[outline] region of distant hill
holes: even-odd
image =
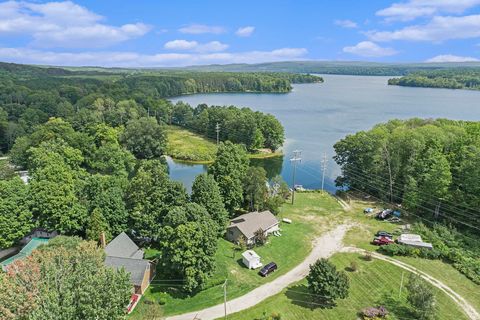
[[[207,71],[253,72],[280,72],[303,73],[338,74],[350,75],[401,76],[406,75],[412,72],[427,70],[440,70],[460,68],[469,68],[480,69],[480,62],[456,63],[383,63],[367,62],[345,61],[286,61],[284,62],[277,62],[254,64],[238,64],[216,65],[192,66],[181,68],[186,70]]]
[[[79,67],[39,66],[0,62],[0,75],[7,73],[14,75],[19,78],[45,76],[106,76],[117,75],[122,76],[129,75],[148,74],[179,75],[193,71],[204,72],[269,72],[292,73],[308,73],[354,75],[391,76],[403,76],[413,72],[441,70],[469,69],[480,71],[480,62],[450,63],[386,63],[351,61],[286,61],[282,62],[273,62],[252,64],[199,65],[195,66],[164,68],[108,68],[92,66]]]

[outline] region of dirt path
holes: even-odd
[[[318,258],[326,258],[341,250],[343,245],[342,240],[350,226],[346,224],[343,224],[317,238],[314,242],[312,251],[303,262],[290,271],[274,280],[259,287],[240,297],[234,299],[227,302],[227,313],[229,314],[241,311],[254,306],[269,297],[276,295],[291,284],[301,280],[306,277],[309,271],[309,266],[315,262]],[[169,317],[165,320],[184,320],[201,319],[203,320],[216,319],[224,316],[224,305],[221,304],[198,311]]]
[[[393,258],[386,256],[374,252],[370,252],[374,258],[388,262],[408,271],[419,275],[425,280],[448,295],[465,313],[471,320],[480,320],[480,315],[476,309],[468,302],[464,298],[454,291],[444,283],[414,267],[408,264]],[[341,250],[343,252],[347,252],[364,253],[368,251],[353,247],[346,247]]]

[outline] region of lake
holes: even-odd
[[[191,95],[172,98],[172,102],[183,101],[195,106],[201,103],[212,105],[231,105],[246,107],[275,115],[285,128],[286,140],[283,147],[284,157],[259,161],[255,161],[254,165],[263,165],[270,176],[280,174],[291,186],[292,166],[290,160],[293,150],[301,150],[302,161],[297,167],[296,183],[310,189],[317,189],[321,187],[322,171],[321,159],[325,153],[328,159],[325,177],[325,189],[333,193],[336,189],[334,181],[341,171],[332,158],[334,156],[333,145],[342,138],[357,131],[370,129],[373,125],[393,119],[405,119],[414,117],[427,118],[445,118],[461,120],[480,120],[480,91],[402,87],[386,85],[389,77],[322,75],[325,80],[323,84],[298,84],[293,86],[293,91],[286,94],[229,93]],[[196,175],[206,170],[206,165],[186,165],[169,160],[170,174],[173,180],[182,181],[189,190]]]

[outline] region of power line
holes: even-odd
[[[446,205],[451,208],[453,208],[460,211],[466,211],[454,205],[454,202],[443,199],[435,198],[438,200],[442,202],[442,204]],[[347,172],[347,176],[348,178],[348,173],[352,172],[358,174],[360,174],[369,178],[367,174],[360,171],[349,168],[349,169],[345,170],[343,170]],[[469,210],[477,216],[479,213],[478,211],[472,208],[470,208],[464,205],[461,206]],[[386,183],[388,183],[388,180],[378,175],[374,175],[377,179]],[[400,193],[401,193],[405,192],[401,188],[394,186],[393,189]],[[418,190],[417,193],[423,195],[429,195],[426,191]],[[425,198],[421,198],[424,202],[429,202]],[[439,203],[433,203],[430,199],[430,203],[434,205],[436,205]]]
[[[365,185],[369,186],[369,187],[378,191],[381,192],[382,190],[377,187],[371,185],[362,180],[366,178],[359,175],[353,174],[353,179],[359,181],[360,181]],[[478,227],[474,226],[469,223],[450,217],[443,214],[439,213],[440,216],[453,220],[459,223],[474,229],[480,230]],[[437,213],[433,210],[424,206],[420,205],[417,206],[425,210],[434,214],[436,214]],[[404,209],[401,209],[406,212],[408,212]],[[393,203],[393,200],[389,202]],[[396,198],[400,199],[398,196]]]

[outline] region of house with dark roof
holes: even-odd
[[[134,292],[137,294],[143,294],[148,287],[155,274],[155,262],[143,259],[144,255],[144,251],[139,248],[128,236],[126,233],[122,232],[105,247],[106,256],[105,261],[106,266],[117,269],[121,269],[122,268],[130,274],[130,280],[134,287]]]
[[[256,233],[261,229],[266,237],[267,236],[272,233],[279,230],[279,221],[269,210],[261,212],[253,212],[241,215],[231,220],[230,219],[230,224],[227,228],[226,237],[228,240],[237,243],[242,235],[246,241],[247,245],[251,245],[255,243]]]

